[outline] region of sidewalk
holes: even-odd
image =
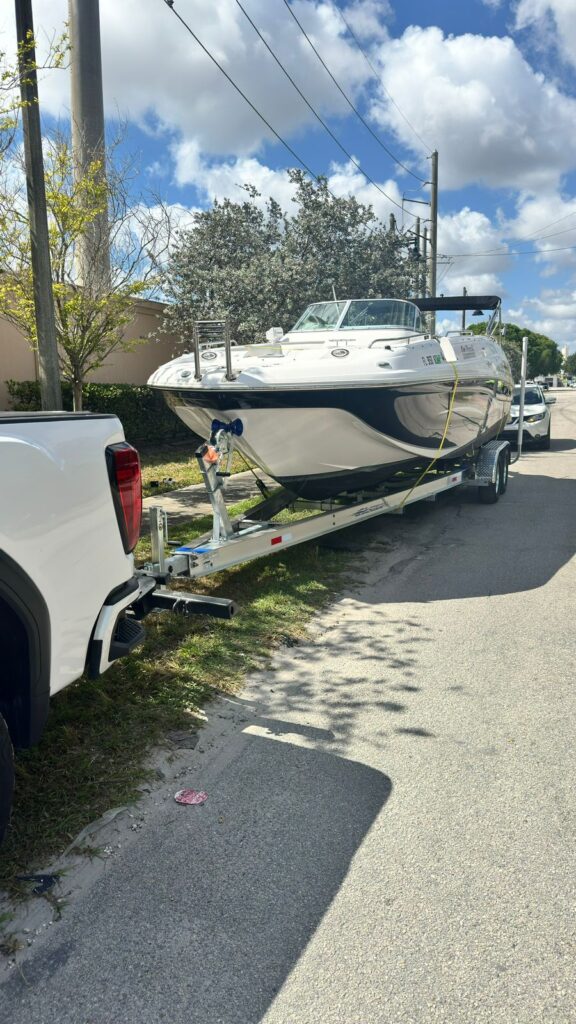
[[[147,527],[148,519],[147,513],[151,506],[161,506],[167,513],[172,523],[184,522],[191,519],[211,514],[212,509],[203,484],[196,484],[187,487],[163,493],[144,499],[143,504],[143,526]],[[258,496],[260,492],[257,486],[254,474],[250,471],[244,471],[230,477],[227,482],[225,491],[227,504],[233,504],[249,498]],[[270,488],[277,487],[275,481],[260,470],[256,470],[259,478]]]

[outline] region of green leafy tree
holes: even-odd
[[[56,327],[62,378],[73,386],[75,410],[82,408],[82,384],[116,349],[129,349],[147,339],[126,337],[126,330],[133,318],[133,301],[135,297],[152,294],[158,284],[157,265],[169,246],[170,224],[167,212],[158,202],[152,207],[131,198],[130,168],[115,166],[112,161],[103,175],[101,161],[93,160],[79,178],[75,173],[71,144],[67,137],[59,133],[52,136],[45,145],[45,174]],[[15,161],[6,161],[0,179],[0,313],[23,333],[34,349],[37,342],[28,214],[22,165]],[[109,215],[107,235],[92,234],[91,260],[82,259],[83,280],[77,279],[85,236],[104,211]],[[98,250],[99,245],[110,251],[110,271],[103,284],[102,266],[108,262]]]
[[[564,364],[563,368],[566,373],[570,375],[576,375],[576,352],[575,352],[568,355],[564,360]]]
[[[531,377],[554,374],[560,371],[562,363],[562,354],[556,342],[544,335],[532,331],[512,323],[507,323],[502,326],[503,333],[499,338],[510,363],[514,377],[518,381],[521,371],[521,362],[522,340],[524,336],[528,337],[528,375]],[[479,334],[484,332],[487,326],[485,322],[474,324],[469,329],[474,333]]]
[[[194,320],[225,317],[230,321],[235,338],[245,344],[253,341],[272,325],[289,329],[308,303],[336,297],[404,297],[410,293],[415,274],[405,238],[387,230],[377,218],[372,208],[351,197],[333,198],[324,179],[314,183],[296,169],[288,173],[294,186],[294,212],[286,215],[272,198],[262,205],[258,191],[247,185],[245,202],[217,201],[210,210],[195,213],[192,227],[181,232],[170,258],[165,293],[170,301],[166,313],[167,325],[186,339],[191,337]]]

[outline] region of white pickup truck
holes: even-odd
[[[139,538],[142,506],[140,465],[137,451],[125,441],[121,423],[114,416],[86,413],[0,413],[0,840],[8,825],[13,789],[13,747],[28,747],[39,740],[48,714],[50,696],[88,672],[93,678],[103,672],[118,658],[132,650],[144,637],[141,619],[155,607],[187,614],[202,613],[228,618],[235,611],[231,601],[184,596],[161,588],[162,579],[135,570],[132,552]]]

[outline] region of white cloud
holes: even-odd
[[[568,289],[543,290],[539,296],[524,298],[519,309],[510,309],[506,318],[536,332],[544,334],[556,341],[561,346],[567,343],[571,351],[576,350],[576,293],[575,289]]]
[[[384,84],[414,126],[440,153],[439,175],[441,188],[458,188],[474,182],[494,187],[524,188],[533,191],[554,187],[563,173],[576,165],[576,102],[531,68],[511,39],[476,35],[444,36],[439,28],[409,27],[400,38],[381,43],[377,50]],[[380,124],[393,130],[411,150],[422,152],[422,147],[396,108],[383,93],[372,105],[372,114]]]
[[[251,154],[273,136],[162,2],[143,5],[141,0],[100,0],[100,13],[106,114],[124,116],[151,131],[172,132],[197,141],[202,150],[213,154]],[[234,0],[206,3],[202,0],[190,0],[175,6],[201,40],[281,135],[293,135],[317,122],[272,59]],[[262,0],[246,0],[248,12],[310,100],[325,115],[346,115],[349,109],[283,5]],[[345,26],[331,3],[297,0],[293,9],[329,66],[335,70],[343,88],[356,98],[371,76],[364,58],[346,34]],[[41,100],[46,111],[58,116],[69,107],[69,81],[67,72],[46,74],[41,84]],[[38,31],[61,28],[68,15],[66,0],[35,0],[35,21]],[[353,5],[353,16],[377,26],[377,5],[371,0]]]
[[[208,203],[225,197],[239,202],[247,197],[243,187],[246,183],[252,185],[261,193],[263,204],[271,195],[288,213],[292,208],[293,186],[286,171],[274,169],[251,157],[242,157],[226,161],[210,161],[200,150],[194,141],[175,144],[173,151],[176,166],[176,179],[179,185],[193,185]],[[380,190],[365,180],[351,162],[346,164],[332,163],[327,174],[329,189],[337,196],[354,195],[359,202],[372,205],[377,216],[385,222],[393,211],[400,225],[402,196],[397,184],[392,178],[378,183]],[[412,224],[414,219],[407,217],[407,221]]]
[[[541,254],[535,258],[537,262],[547,264],[543,274],[548,276],[556,272],[559,268],[573,266],[576,261],[576,248],[576,197],[566,198],[556,192],[536,196],[526,195],[521,196],[518,205],[516,217],[510,220],[504,228],[507,237],[515,239],[514,248],[536,250]]]
[[[515,29],[520,30],[528,28],[535,30],[538,34],[540,42],[544,41],[555,45],[562,57],[569,63],[576,66],[576,11],[574,0],[519,0],[516,10]]]
[[[387,31],[382,19],[392,19],[394,13],[389,0],[359,0],[343,10],[343,15],[357,37],[368,42],[371,46],[376,41],[387,37]]]
[[[440,254],[448,254],[453,257],[447,271],[438,272],[439,285],[438,290],[448,294],[460,294],[465,286],[470,294],[502,294],[503,287],[498,271],[505,271],[511,261],[504,256],[475,256],[474,253],[506,253],[507,247],[502,241],[502,231],[500,227],[496,228],[485,214],[465,207],[456,213],[440,217],[438,228],[438,250]],[[498,273],[491,269],[495,262],[497,265]]]

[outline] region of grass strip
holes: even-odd
[[[183,446],[157,446],[141,449],[143,497],[150,497],[194,484],[202,483],[202,476],[195,457],[193,444]],[[237,452],[232,456],[231,473],[243,472],[251,467]]]
[[[54,697],[47,727],[39,746],[16,754],[17,781],[12,825],[0,853],[0,889],[16,893],[15,876],[47,862],[68,845],[80,830],[110,808],[138,799],[138,785],[145,781],[145,759],[150,747],[162,741],[171,729],[195,728],[197,711],[216,692],[237,692],[247,672],[259,668],[279,644],[292,642],[303,636],[310,618],[338,591],[350,556],[319,547],[314,541],[204,579],[178,584],[196,592],[228,597],[237,601],[241,612],[229,623],[203,616],[188,619],[167,613],[148,616],[146,641],[140,649],[118,663],[97,680],[82,679]],[[207,531],[212,520],[196,519],[193,527],[180,525],[171,535],[180,542]],[[137,550],[142,561],[150,556],[145,539]],[[252,503],[244,501],[232,510],[237,515]]]

